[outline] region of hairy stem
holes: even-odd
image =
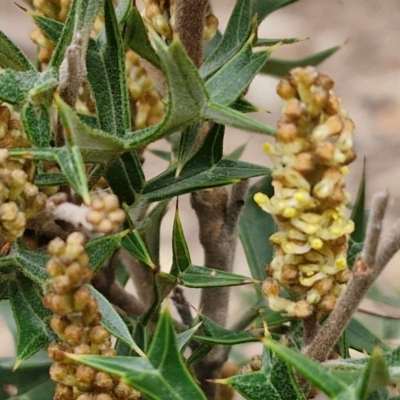
[[[205,18],[208,0],[176,0],[175,3],[176,11],[175,16],[176,26],[176,30],[189,56],[197,67],[199,68],[203,61],[203,35]]]

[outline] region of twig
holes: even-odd
[[[303,349],[303,353],[316,360],[321,361],[325,361],[333,347],[340,337],[354,313],[357,309],[362,299],[370,287],[395,253],[400,247],[400,221],[396,223],[389,233],[380,241],[383,222],[388,202],[388,195],[386,191],[385,193],[376,194],[373,200],[371,213],[367,228],[367,232],[366,239],[363,250],[359,258],[357,259],[353,269],[353,274],[346,289],[339,299],[334,309],[309,345]]]
[[[318,323],[318,316],[316,312],[314,312],[311,316],[307,318],[302,321],[303,325],[303,346],[306,346],[312,342],[318,331],[319,326]]]
[[[179,287],[175,287],[172,292],[171,299],[173,302],[184,325],[191,326],[193,322],[193,318],[191,312],[191,308],[189,303],[185,297],[184,294],[183,289]]]

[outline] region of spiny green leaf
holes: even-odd
[[[267,349],[263,350],[261,370],[242,374],[230,377],[226,379],[220,379],[216,382],[230,386],[237,391],[248,400],[304,400],[305,396],[297,386],[296,382],[290,369],[286,363],[281,360]]]
[[[85,364],[120,377],[122,381],[134,387],[151,399],[158,400],[185,400],[189,399],[198,400],[206,400],[205,396],[195,382],[192,376],[185,366],[181,357],[177,346],[177,342],[172,320],[168,312],[164,311],[161,315],[148,354],[148,358],[130,357],[79,356],[70,354],[69,357]]]
[[[187,331],[182,332],[177,335],[177,346],[181,354],[182,354],[193,337],[195,333],[199,328],[201,326],[201,322],[190,328],[186,330]]]
[[[210,95],[210,100],[215,103],[223,105],[229,105],[237,99],[248,86],[265,63],[270,53],[266,51],[253,53],[251,44],[247,43],[235,56],[212,76],[206,83],[206,88]]]
[[[42,251],[35,251],[29,250],[25,248],[19,244],[15,244],[11,253],[15,256],[22,273],[35,283],[43,287],[46,280],[50,278],[46,270],[46,264],[50,257],[49,254]]]
[[[316,66],[323,61],[328,58],[341,48],[344,45],[339,45],[303,58],[295,60],[283,60],[279,59],[269,58],[265,64],[262,68],[260,72],[266,74],[275,76],[280,78],[287,76],[289,72],[292,68],[299,67],[304,67],[310,65]]]
[[[9,68],[14,70],[23,71],[34,70],[33,66],[25,54],[21,50],[18,46],[11,41],[4,32],[0,30],[0,66],[4,69]]]
[[[124,41],[125,45],[132,49],[136,53],[145,59],[158,68],[161,69],[161,65],[159,57],[150,42],[146,28],[141,17],[140,13],[136,7],[132,7],[128,15],[127,20],[124,27],[123,36]]]
[[[253,13],[257,13],[257,21],[259,25],[268,15],[281,8],[293,3],[297,2],[299,0],[271,0],[267,1],[261,0],[252,0],[252,7]]]
[[[148,251],[145,243],[137,230],[133,230],[124,237],[121,242],[121,247],[130,254],[139,260],[148,265],[153,269],[156,269],[156,267],[151,259],[150,255]]]
[[[243,97],[239,97],[230,107],[242,113],[247,113],[263,111],[261,109],[253,104]]]
[[[201,122],[198,122],[189,126],[182,131],[179,145],[179,149],[177,162],[176,177],[178,177],[182,169],[185,164],[191,157],[196,146],[197,141],[199,132],[201,127]]]
[[[160,267],[160,260],[159,262],[160,254],[160,234],[161,224],[164,217],[167,211],[167,209],[170,199],[167,199],[155,205],[155,206],[148,214],[141,223],[139,230],[145,242],[150,255],[152,259],[156,266]]]
[[[130,206],[134,203],[138,195],[143,189],[145,182],[144,172],[143,172],[139,158],[135,151],[131,151],[124,154],[111,164],[108,167],[105,173],[106,179],[114,193],[117,195],[121,202],[123,202]]]
[[[121,241],[128,232],[128,230],[111,235],[108,235],[100,237],[90,241],[86,244],[85,249],[89,257],[89,264],[91,268],[95,271],[99,270],[106,260],[108,260],[110,257],[121,244]]]
[[[265,177],[250,188],[243,212],[240,217],[239,224],[239,236],[243,246],[252,277],[261,281],[266,280],[266,266],[271,262],[274,252],[273,246],[269,243],[268,239],[276,230],[276,225],[271,215],[265,212],[254,202],[253,197],[256,192],[261,192],[269,196],[273,195],[273,189],[271,185],[271,175]],[[258,286],[257,291],[259,299],[264,298]]]
[[[84,47],[86,47],[93,27],[94,22],[100,10],[104,3],[104,0],[73,0],[77,3],[75,11],[74,20],[73,36],[80,35]]]
[[[118,157],[123,151],[123,144],[115,138],[101,131],[92,128],[84,123],[75,111],[70,107],[58,96],[56,96],[56,100],[65,131],[66,129],[72,135],[76,144],[79,148],[85,162],[100,163],[107,163]]]
[[[73,143],[72,138],[68,136],[67,141],[68,147],[59,148],[55,154],[55,158],[71,186],[82,198],[85,203],[89,205],[90,197],[88,189],[86,172],[81,153],[77,145]]]
[[[178,283],[186,287],[203,288],[233,286],[254,283],[251,279],[245,276],[200,266],[191,265],[182,273],[178,277]]]
[[[36,105],[28,101],[22,108],[21,118],[23,123],[25,133],[26,133],[28,138],[35,146],[40,147],[45,147],[49,146],[52,136],[50,121],[50,114],[49,110],[47,106],[43,104],[38,104]]]
[[[276,135],[276,129],[249,117],[231,108],[222,105],[216,104],[209,104],[203,113],[202,118],[207,119],[214,120],[220,124],[227,125],[252,132],[270,135]]]
[[[346,394],[348,399],[354,399],[353,392],[346,383],[339,379],[331,372],[326,369],[320,364],[301,354],[297,351],[279,344],[273,340],[265,338],[263,341],[265,345],[275,353],[283,360],[294,368],[315,386],[334,399],[342,397]]]
[[[361,352],[371,353],[377,344],[384,350],[390,350],[389,346],[385,343],[357,319],[353,318],[350,322],[346,329],[346,333],[348,342],[350,347]]]
[[[202,320],[202,329],[205,333],[201,335],[195,335],[194,338],[200,342],[213,344],[232,345],[245,343],[259,341],[260,335],[260,331],[253,330],[249,331],[231,331],[220,326],[213,321],[209,318],[202,314],[197,314],[201,322]]]
[[[216,123],[208,133],[202,144],[193,155],[185,164],[177,177],[177,166],[174,165],[163,173],[146,183],[143,192],[144,196],[147,201],[153,201],[178,195],[196,190],[224,185],[237,182],[242,179],[265,174],[269,171],[267,168],[239,161],[222,159],[222,152],[224,132],[224,127]]]
[[[148,353],[148,357],[153,366],[160,371],[171,386],[174,387],[179,397],[178,398],[186,399],[190,398],[199,399],[205,399],[203,394],[195,382],[191,374],[185,366],[182,359],[177,346],[177,341],[172,319],[167,308],[165,308],[161,315]]]
[[[71,5],[65,24],[56,25],[57,20],[52,23],[48,20],[44,20],[35,14],[32,15],[35,21],[41,29],[43,29],[44,33],[49,36],[52,41],[56,44],[56,47],[49,63],[49,67],[59,68],[63,60],[65,52],[67,47],[71,42],[73,36],[76,12],[78,5],[78,1],[74,1]],[[61,34],[57,37],[53,37],[60,29],[60,25],[62,26]],[[44,29],[43,25],[45,25],[47,29]],[[40,20],[40,24],[38,21]]]
[[[12,104],[21,104],[30,94],[37,95],[37,88],[43,88],[40,90],[54,89],[57,85],[57,77],[55,71],[51,68],[42,73],[31,70],[25,71],[17,71],[6,69],[0,76],[0,99]]]
[[[49,321],[52,314],[49,310],[45,309],[42,303],[42,296],[39,288],[34,282],[19,273],[16,280],[9,282],[9,290],[10,300],[17,326],[18,332],[16,361],[15,368],[23,361],[27,359],[51,342],[56,340],[56,336],[49,327]]]
[[[225,158],[233,160],[239,160],[242,155],[248,143],[243,143],[243,144],[239,146],[233,151],[225,157]]]
[[[109,333],[120,340],[125,343],[129,346],[139,354],[145,356],[141,350],[134,341],[126,325],[121,318],[114,308],[106,298],[92,286],[88,284],[88,287],[91,293],[97,301],[99,310],[102,316],[101,324],[106,328]]]
[[[285,38],[275,39],[257,38],[256,43],[253,44],[253,47],[273,46],[279,44],[291,44],[308,39],[309,38]],[[297,1],[299,0],[294,0]]]
[[[238,53],[239,50],[248,39],[251,33],[252,26],[251,25],[252,19],[251,0],[237,0],[233,11],[228,22],[225,32],[218,44],[210,56],[206,60],[200,69],[200,74],[203,79],[205,79],[213,74],[234,56]]]
[[[53,43],[57,44],[61,37],[64,28],[64,24],[60,22],[53,19],[48,18],[42,15],[35,13],[30,14],[33,19],[35,23],[42,31]]]
[[[173,229],[173,237],[172,241],[173,247],[173,262],[172,267],[170,273],[175,276],[184,271],[191,265],[191,261],[189,251],[185,237],[183,231],[179,214],[178,208],[176,208]]]
[[[112,0],[106,0],[104,8],[105,26],[105,37],[99,36],[97,42],[107,77],[107,81],[109,85],[112,102],[108,104],[108,109],[101,109],[97,108],[98,113],[102,129],[112,135],[122,137],[130,128],[130,110],[125,72],[125,53]],[[100,112],[107,112],[108,116],[112,118],[110,122],[106,126],[114,128],[110,131],[103,125],[105,117],[99,115]],[[93,82],[88,75],[91,86]],[[99,82],[103,84],[106,82]]]

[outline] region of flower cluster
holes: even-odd
[[[270,242],[276,247],[275,255],[268,269],[269,278],[263,283],[263,292],[268,298],[271,309],[284,312],[291,316],[306,318],[316,311],[328,313],[332,310],[350,274],[346,261],[348,235],[354,230],[354,223],[346,219],[345,210],[348,195],[344,190],[344,177],[348,170],[347,165],[355,159],[352,136],[354,126],[341,106],[340,100],[332,91],[334,83],[330,77],[319,73],[312,67],[292,69],[289,78],[281,80],[277,88],[277,93],[284,100],[283,114],[278,123],[276,139],[274,144],[265,144],[264,149],[270,155],[275,167],[273,178],[274,195],[270,198],[260,192],[255,195],[254,200],[265,211],[273,215],[280,230],[270,237]],[[279,297],[280,287],[286,288],[298,295],[298,302]]]
[[[30,143],[26,136],[24,131],[18,114],[14,112],[12,106],[8,104],[3,103],[0,107],[0,148],[30,147]]]
[[[50,377],[57,382],[54,399],[73,400],[133,400],[141,398],[141,394],[118,379],[106,373],[97,371],[90,367],[79,364],[67,358],[66,353],[99,355],[110,356],[115,355],[115,351],[111,346],[111,339],[106,329],[100,325],[101,315],[99,311],[97,302],[85,285],[90,282],[94,272],[88,265],[88,256],[84,250],[85,238],[83,234],[76,232],[69,235],[65,242],[58,237],[49,243],[48,250],[52,256],[47,264],[47,271],[52,278],[43,300],[45,306],[54,313],[50,321],[51,328],[60,338],[61,342],[49,344],[48,351],[49,358],[54,362],[50,370]]]
[[[125,219],[125,213],[119,206],[119,201],[117,195],[106,192],[100,192],[92,195],[92,198],[86,215],[86,219],[98,233],[109,234],[115,232],[124,221]]]
[[[45,208],[47,198],[45,194],[40,192],[36,186],[30,182],[28,174],[23,170],[24,162],[17,160],[11,160],[7,149],[0,149],[0,237],[11,242],[23,235],[25,228],[27,219],[34,217]]]

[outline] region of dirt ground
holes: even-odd
[[[363,160],[366,160],[368,203],[373,193],[383,190],[389,190],[392,199],[390,212],[389,227],[400,215],[400,53],[398,44],[400,40],[400,0],[301,0],[296,3],[271,15],[260,27],[259,37],[277,38],[290,37],[309,37],[306,41],[293,45],[281,46],[273,56],[284,58],[299,58],[339,44],[344,44],[343,48],[320,66],[320,70],[331,75],[336,82],[335,92],[342,98],[343,104],[356,124],[355,142],[358,158],[350,167],[351,172],[348,178],[348,190],[355,195],[361,174]],[[1,0],[0,28],[32,56],[35,50],[27,38],[32,27],[29,17],[15,5],[13,0]],[[276,80],[270,77],[263,76],[257,78],[250,89],[248,99],[271,112],[254,116],[274,126],[279,115],[280,103],[275,91]],[[244,160],[262,164],[268,163],[267,157],[262,153],[261,145],[267,138],[231,130],[226,136],[226,154],[244,142],[248,143],[243,156]],[[189,239],[194,262],[202,264],[202,253],[197,241],[197,227],[195,218],[186,198],[179,201],[184,213],[182,217],[185,232]],[[390,266],[380,279],[379,284],[387,293],[400,292],[400,279],[399,257],[395,257]],[[172,214],[166,218],[163,234],[163,264],[167,269],[171,263]],[[213,0],[214,12],[220,20],[220,27],[224,28],[234,3],[233,0]],[[152,155],[147,155],[145,165],[147,177],[155,176],[166,166]],[[246,271],[246,261],[239,246],[235,267],[237,271]],[[13,349],[0,347],[0,355],[10,354]],[[232,313],[239,313],[237,302],[233,302]],[[239,291],[233,291],[232,299],[240,295]],[[2,339],[4,329],[0,331],[0,343],[5,343]],[[159,148],[163,145],[156,144],[152,148]]]

